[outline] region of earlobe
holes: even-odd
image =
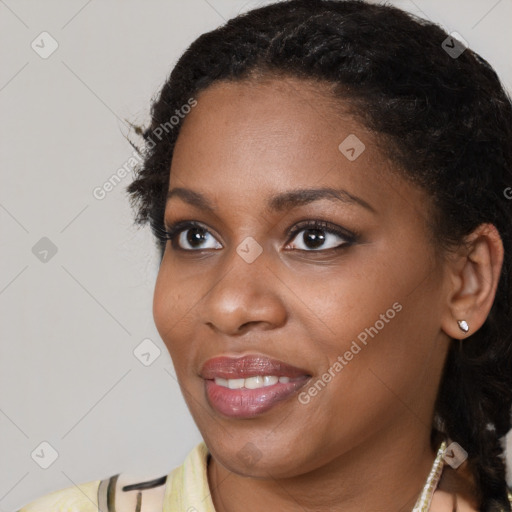
[[[447,297],[447,306],[441,325],[444,332],[452,338],[461,339],[473,334],[483,325],[493,304],[503,261],[503,246],[501,238],[495,226],[491,224],[481,224],[466,239],[466,243],[461,248],[458,255],[449,263],[450,285]]]

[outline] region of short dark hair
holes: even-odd
[[[512,202],[505,192],[512,186],[512,108],[510,100],[493,68],[469,47],[456,57],[441,46],[449,35],[439,26],[389,5],[370,4],[360,0],[287,0],[252,10],[201,36],[192,43],[179,60],[152,106],[151,123],[142,133],[145,143],[152,141],[153,146],[145,151],[135,179],[127,188],[138,224],[149,222],[163,258],[165,246],[163,218],[173,150],[182,122],[165,132],[156,141],[153,133],[194,96],[215,82],[249,80],[257,75],[288,76],[329,83],[336,96],[354,111],[362,123],[386,141],[386,154],[406,176],[427,191],[432,199],[433,210],[432,227],[439,248],[459,243],[481,223],[491,223],[496,226],[504,244],[505,256],[495,300],[484,326],[460,344],[453,339],[449,350],[435,408],[437,427],[467,450],[480,501],[479,509],[485,512],[509,509],[502,441],[511,426],[512,383],[512,289],[510,277],[512,266]]]

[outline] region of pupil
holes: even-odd
[[[324,243],[325,239],[325,235],[321,229],[312,228],[305,230],[303,237],[304,242],[307,246],[315,248],[320,246]],[[309,239],[305,238],[308,237]]]
[[[191,244],[190,245],[194,246],[195,244],[199,245],[204,241],[205,237],[205,230],[201,228],[192,228],[188,230],[187,242]]]

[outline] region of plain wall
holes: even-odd
[[[126,121],[146,122],[150,103],[179,56],[198,35],[221,24],[224,20],[263,2],[239,0],[84,0],[60,1],[8,0],[0,3],[1,64],[0,69],[0,154],[1,170],[0,207],[0,306],[2,315],[0,369],[0,512],[11,511],[48,492],[125,471],[146,477],[162,476],[178,465],[201,438],[180,393],[169,356],[155,328],[152,315],[152,296],[159,260],[149,229],[136,229],[125,189],[132,178],[130,174],[101,200],[92,193],[128,162],[133,150],[125,139]],[[510,63],[512,4],[511,0],[406,1],[390,2],[441,23],[460,34],[495,67],[510,91],[512,87],[512,68]],[[134,355],[135,348],[148,337],[162,353],[150,366],[144,366]],[[59,454],[49,469],[42,469],[30,455],[47,441]],[[39,36],[45,30],[57,41],[58,49],[46,59],[39,54],[52,48],[49,36]]]

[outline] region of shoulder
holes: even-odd
[[[430,509],[431,512],[452,512],[453,510],[457,510],[457,512],[478,512],[478,509],[464,498],[464,497],[457,494],[455,498],[454,495],[442,490],[436,490],[433,496]],[[510,509],[512,512],[512,493],[509,489],[508,496],[510,504]]]
[[[189,452],[182,465],[175,468],[165,475],[147,478],[135,477],[127,473],[121,473],[102,479],[66,488],[43,496],[26,505],[16,512],[138,512],[142,511],[163,512],[165,503],[165,510],[197,510],[196,505],[201,502],[202,512],[215,512],[209,489],[207,471],[209,452],[203,440]]]
[[[479,508],[477,502],[474,480],[468,470],[468,465],[465,463],[456,471],[450,467],[445,468],[438,487],[434,493],[431,504],[430,512],[451,512],[455,510],[458,512],[478,512]],[[507,487],[510,509],[512,512],[512,494],[511,489]]]
[[[97,512],[97,492],[101,480],[97,480],[81,484],[56,491],[40,497],[22,507],[18,512],[65,512],[63,511]]]
[[[430,508],[430,512],[451,512],[455,510],[459,512],[478,512],[477,508],[476,508],[462,496],[444,491],[438,490],[434,492]]]
[[[146,510],[162,511],[166,484],[167,474],[157,478],[136,478],[130,475],[121,473],[106,478],[72,486],[42,496],[22,507],[16,512],[99,512],[134,512],[141,509],[142,504]]]

